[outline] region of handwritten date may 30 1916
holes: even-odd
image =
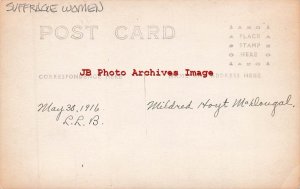
[[[103,125],[100,118],[100,113],[102,109],[100,108],[99,103],[91,104],[85,104],[81,105],[73,104],[68,104],[64,106],[60,105],[56,105],[52,102],[50,103],[40,103],[38,106],[38,112],[46,112],[50,113],[52,112],[56,112],[56,121],[58,122],[62,121],[62,124],[68,126],[74,125],[75,126],[96,126]]]

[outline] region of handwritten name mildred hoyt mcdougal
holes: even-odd
[[[245,98],[238,98],[231,100],[228,98],[225,99],[221,102],[215,102],[212,100],[210,98],[201,102],[196,102],[193,100],[189,100],[184,104],[180,103],[175,100],[155,101],[151,101],[147,103],[147,110],[199,110],[204,109],[202,110],[214,109],[214,117],[218,117],[219,114],[221,109],[232,108],[239,108],[262,107],[260,108],[267,107],[271,107],[271,111],[270,116],[274,117],[276,113],[278,107],[283,107],[283,106],[295,108],[295,105],[291,103],[292,95],[288,95],[286,98],[278,99],[273,101],[271,100],[261,99],[261,97],[257,97],[249,99]]]

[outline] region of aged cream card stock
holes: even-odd
[[[95,1],[71,0],[56,1],[32,0],[1,0],[0,15],[0,189],[67,189],[71,188],[86,189],[110,188],[115,189],[171,189],[175,188],[186,189],[298,189],[300,185],[300,45],[300,1],[296,0],[146,0],[100,0]]]

